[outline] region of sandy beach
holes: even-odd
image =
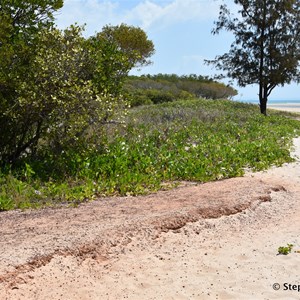
[[[46,209],[38,211],[13,211],[0,213],[0,250],[0,298],[5,300],[24,299],[78,300],[87,299],[252,299],[300,299],[300,139],[295,139],[292,154],[297,161],[264,172],[248,173],[243,177],[204,184],[183,183],[180,187],[170,191],[162,191],[148,196],[102,199],[81,205],[77,208]],[[291,254],[278,256],[278,247],[293,244]]]
[[[278,110],[284,111],[295,112],[300,113],[300,103],[285,103],[283,104],[270,104],[269,103],[268,108]]]

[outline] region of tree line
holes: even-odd
[[[131,106],[135,106],[149,104],[154,104],[173,101],[181,99],[203,98],[208,99],[229,99],[238,94],[236,90],[230,86],[216,81],[209,77],[193,74],[179,76],[175,74],[159,74],[155,75],[128,76],[124,85],[124,90],[130,102]]]

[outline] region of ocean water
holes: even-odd
[[[298,100],[268,100],[268,104],[271,105],[289,105],[287,106],[292,107],[294,105],[296,106],[294,107],[299,107],[300,103],[300,99]],[[257,99],[255,100],[239,100],[239,101],[247,103],[258,104],[259,104],[259,100]]]

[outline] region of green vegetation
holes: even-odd
[[[149,59],[154,52],[154,46],[142,29],[123,24],[119,26],[105,26],[102,31],[89,38],[84,37],[84,28],[74,25],[64,30],[57,29],[53,22],[55,12],[63,6],[63,0],[1,0],[0,5],[0,210],[21,209],[66,203],[75,205],[101,195],[136,195],[154,191],[180,180],[189,180],[204,182],[242,175],[245,168],[259,170],[291,160],[289,153],[291,138],[299,133],[300,123],[275,112],[269,117],[264,118],[255,114],[255,106],[216,98],[229,98],[237,93],[234,89],[205,77],[193,75],[188,76],[164,75],[128,77],[129,70],[151,63]]]
[[[157,75],[143,75],[139,77],[135,76],[130,76],[126,79],[124,89],[127,95],[127,97],[131,106],[136,106],[148,104],[156,104],[166,102],[178,100],[199,98],[214,99],[229,99],[238,94],[237,91],[231,87],[222,83],[217,82],[210,78],[202,76],[198,76],[194,74],[190,75],[178,76],[175,74],[159,74]]]
[[[278,248],[278,254],[285,255],[289,255],[287,254],[291,253],[293,246],[293,244],[287,244],[287,246],[286,247],[282,246]]]
[[[83,34],[84,29],[76,25],[71,26],[64,30],[58,30],[53,23],[53,15],[63,4],[63,0],[29,0],[23,1],[3,0],[0,4],[0,166],[15,165],[23,156],[30,157],[38,156],[42,152],[47,152],[49,156],[58,157],[63,153],[72,149],[75,153],[97,147],[95,139],[102,135],[103,125],[109,122],[118,120],[115,112],[126,112],[127,103],[122,94],[122,85],[128,73],[134,66],[147,64],[149,56],[153,55],[154,49],[153,44],[141,29],[123,24],[115,27],[105,26],[101,32],[86,39]]]
[[[300,125],[298,121],[287,118],[275,111],[267,118],[256,113],[256,106],[227,100],[198,100],[178,101],[151,106],[141,106],[130,110],[123,124],[106,124],[105,129],[95,148],[79,152],[72,149],[64,152],[59,156],[50,155],[46,152],[42,152],[36,157],[23,157],[15,168],[4,168],[0,177],[0,210],[19,208],[36,207],[61,203],[77,204],[100,195],[135,195],[157,190],[167,183],[183,180],[204,182],[242,175],[245,168],[260,170],[292,160],[289,155],[292,137],[299,133]]]
[[[140,67],[148,65],[152,63],[149,59],[155,52],[154,46],[153,42],[149,40],[145,32],[141,29],[137,27],[129,26],[125,24],[123,24],[116,26],[104,26],[101,32],[97,34],[97,38],[101,40],[102,39],[109,42],[113,41],[117,47],[119,47],[126,55],[128,60],[132,65],[136,67]]]

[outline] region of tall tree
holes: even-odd
[[[251,84],[258,84],[259,88],[259,94],[260,110],[262,114],[266,114],[268,98],[275,87],[291,83],[293,81],[300,82],[299,66],[300,54],[300,0],[234,0],[234,3],[239,6],[238,16],[234,16],[230,11],[226,5],[221,5],[220,9],[219,18],[213,31],[213,34],[217,34],[224,29],[233,33],[235,38],[228,53],[218,56],[213,60],[207,62],[214,64],[216,68],[225,72],[224,76],[237,80],[238,85],[242,87]]]

